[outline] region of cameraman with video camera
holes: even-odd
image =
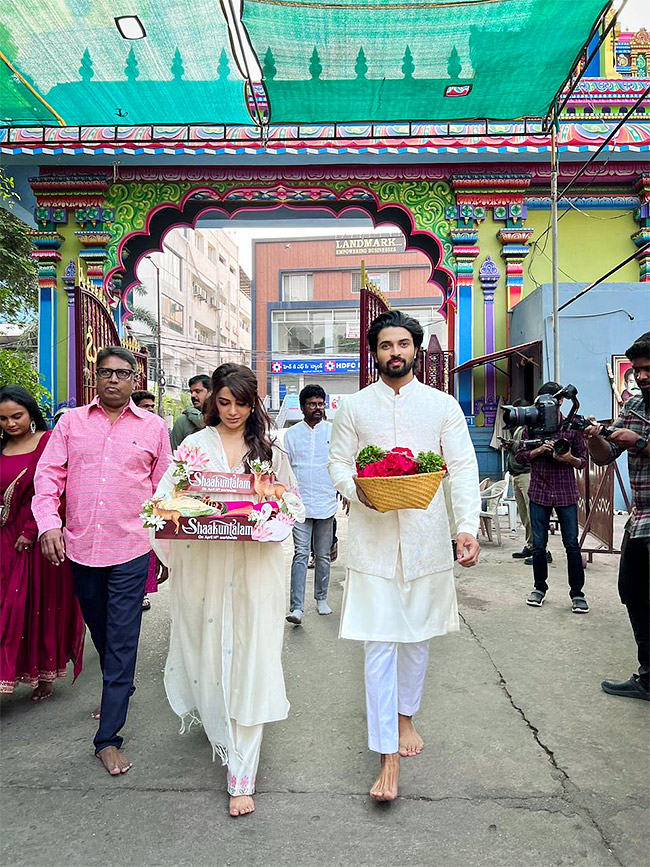
[[[589,612],[589,606],[583,594],[584,570],[578,539],[578,515],[577,511],[578,491],[574,470],[584,468],[587,463],[587,450],[583,434],[577,430],[563,430],[557,439],[544,439],[540,445],[532,448],[526,442],[530,434],[526,428],[522,437],[522,443],[516,454],[518,464],[530,464],[529,509],[533,541],[533,564],[534,588],[526,599],[528,606],[541,607],[548,589],[548,565],[546,550],[551,514],[554,508],[559,520],[562,538],[567,557],[568,579],[573,613],[585,614]],[[554,382],[547,382],[539,389],[537,397],[557,395],[562,391],[562,386]],[[557,400],[557,418],[562,419],[560,411],[562,400],[560,396]]]
[[[641,396],[632,396],[625,402],[611,432],[605,439],[602,426],[595,423],[585,429],[589,451],[595,463],[605,465],[614,462],[624,450],[628,452],[629,477],[633,496],[633,512],[626,526],[621,548],[618,581],[619,596],[627,609],[638,650],[639,670],[626,681],[602,681],[601,688],[609,694],[645,700],[650,700],[650,490],[650,332],[646,332],[627,350],[626,356],[631,361]]]

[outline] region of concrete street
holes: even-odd
[[[2,825],[0,863],[33,867],[260,865],[326,865],[400,867],[563,867],[567,865],[644,867],[648,866],[649,703],[608,697],[598,687],[604,677],[626,679],[635,668],[635,649],[627,617],[616,594],[616,557],[600,556],[587,569],[586,595],[593,609],[586,617],[571,614],[560,539],[551,538],[550,592],[542,609],[528,608],[523,602],[532,585],[532,568],[510,558],[523,542],[506,534],[503,548],[485,543],[481,564],[472,570],[456,569],[462,624],[461,634],[434,640],[422,709],[416,721],[427,745],[421,756],[403,760],[400,799],[391,806],[375,806],[367,795],[379,762],[366,748],[361,645],[337,640],[346,546],[346,519],[339,521],[341,555],[333,570],[330,599],[335,615],[320,618],[310,600],[303,628],[285,627],[285,670],[291,707],[289,720],[266,727],[254,816],[228,818],[224,769],[211,762],[211,751],[201,729],[179,737],[178,722],[167,705],[162,676],[167,642],[167,586],[152,598],[152,610],[144,615],[136,692],[125,731],[125,752],[135,765],[124,778],[110,778],[93,755],[91,710],[97,703],[100,685],[97,657],[88,638],[84,672],[78,682],[59,681],[53,699],[35,706],[25,686],[2,700]]]

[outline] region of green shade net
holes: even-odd
[[[263,69],[272,118],[275,123],[489,119],[504,120],[545,115],[607,2],[600,0],[421,0],[245,0],[243,20]]]
[[[68,125],[221,124],[251,124],[251,119],[246,109],[243,80],[232,59],[227,26],[218,3],[208,0],[113,0],[1,0],[0,5],[0,50]],[[57,124],[57,118],[0,62],[0,125]],[[115,16],[137,15],[146,29],[146,38],[135,41],[123,40],[114,21]]]
[[[380,122],[479,119],[507,120],[545,115],[607,0],[410,0],[338,0],[331,2],[268,0],[243,0],[242,20],[264,75],[272,123]],[[0,49],[10,63],[43,99],[37,98],[8,65],[0,59],[0,126],[58,124],[58,114],[68,126],[216,124],[250,124],[243,79],[233,59],[231,47],[239,37],[229,32],[220,4],[215,0],[3,0],[0,4]],[[113,18],[137,15],[147,31],[144,39],[128,42],[120,36]],[[223,0],[237,17],[242,0]]]

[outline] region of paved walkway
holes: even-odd
[[[556,537],[550,541],[556,560],[550,571],[550,591],[543,609],[530,609],[523,601],[531,585],[531,569],[509,556],[522,542],[507,538],[502,549],[486,544],[481,565],[469,571],[458,569],[458,592],[463,621],[461,634],[434,640],[419,727],[427,743],[422,756],[404,760],[399,801],[388,807],[372,804],[366,793],[376,771],[376,760],[365,747],[361,646],[337,640],[337,617],[341,602],[346,521],[341,520],[342,556],[334,570],[330,599],[336,615],[319,618],[310,603],[303,628],[286,628],[285,669],[292,708],[288,721],[266,727],[254,817],[228,818],[223,769],[210,761],[210,749],[201,730],[179,738],[177,722],[165,700],[162,677],[167,640],[167,590],[156,595],[144,621],[136,692],[129,717],[125,747],[135,766],[124,778],[110,779],[92,755],[90,712],[98,699],[99,675],[96,655],[89,645],[85,670],[78,684],[58,686],[53,700],[33,706],[24,687],[2,701],[2,812],[0,864],[39,867],[258,865],[343,865],[347,867],[552,867],[564,865],[648,867],[649,704],[605,696],[598,687],[603,676],[627,678],[632,670],[635,650],[625,613],[616,596],[615,557],[601,557],[588,569],[586,591],[593,611],[585,617],[570,614],[563,560]]]

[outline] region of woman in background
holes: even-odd
[[[42,557],[37,541],[37,528],[31,510],[35,469],[50,434],[40,409],[31,394],[22,387],[9,385],[0,390],[0,495],[2,502],[0,521],[0,693],[12,693],[17,683],[25,683],[33,688],[32,701],[44,701],[52,696],[52,682],[66,674],[68,660],[73,660],[75,678],[81,670],[85,627],[73,589],[72,579],[68,563],[55,567]]]

